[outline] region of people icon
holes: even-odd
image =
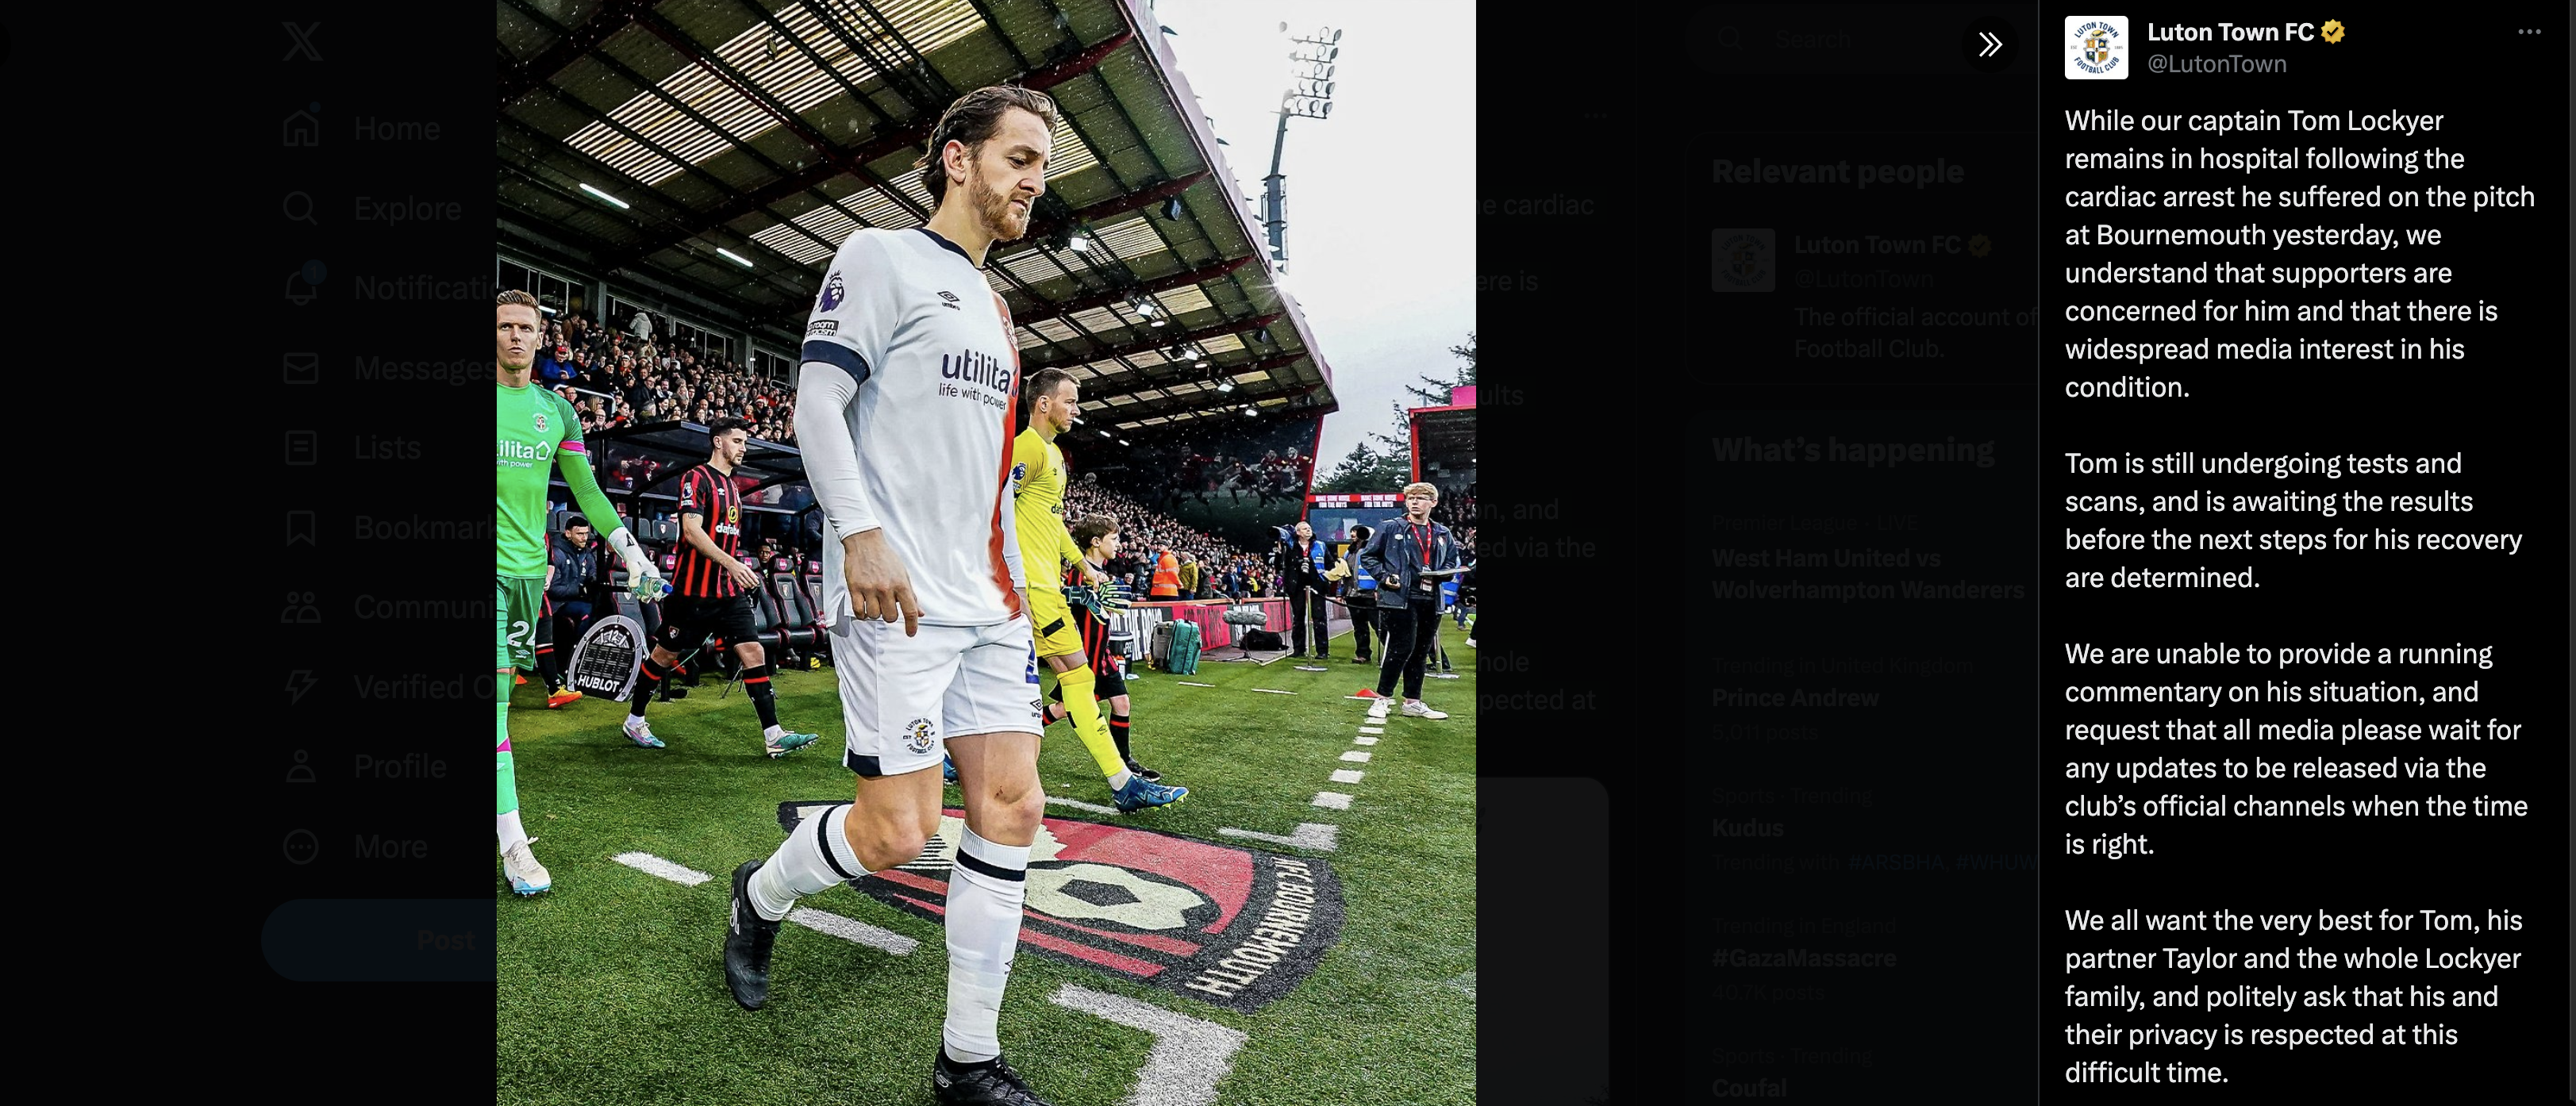
[[[321,612],[316,604],[317,592],[288,592],[286,598],[286,605],[281,614],[281,623],[292,624],[317,624],[322,621]]]
[[[294,763],[285,780],[289,783],[316,783],[316,776],[307,763],[309,756],[306,750],[298,749],[293,754]]]

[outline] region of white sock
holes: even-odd
[[[628,714],[622,724],[627,731],[631,732],[645,728],[646,722],[643,716]]]
[[[775,921],[786,917],[797,898],[870,873],[858,861],[843,829],[843,820],[851,806],[843,803],[802,822],[766,863],[748,880],[754,909],[765,920]]]
[[[773,744],[777,742],[784,733],[783,726],[779,725],[772,725],[765,728],[764,737],[766,741]]]
[[[949,955],[948,1003],[942,1038],[949,1057],[959,1063],[977,1063],[1000,1056],[996,1025],[1020,932],[1029,846],[1005,846],[987,842],[968,828],[963,835],[947,898],[946,936]]]
[[[496,823],[500,851],[505,852],[528,840],[520,819],[519,812],[515,810],[497,816]]]
[[[1108,785],[1113,792],[1123,790],[1127,785],[1132,773],[1122,770],[1108,779]]]

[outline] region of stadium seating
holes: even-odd
[[[809,601],[790,568],[792,562],[780,557],[772,565],[766,577],[766,598],[778,612],[782,639],[794,654],[817,655],[824,649],[825,635],[816,618],[816,606]]]
[[[815,635],[809,619],[800,616],[798,609],[779,595],[772,578],[764,577],[765,586],[754,589],[752,594],[755,620],[763,646],[772,654],[774,661],[784,667],[793,659],[814,649]]]

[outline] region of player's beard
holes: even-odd
[[[1012,206],[1012,189],[989,190],[984,187],[981,170],[979,165],[969,183],[974,190],[977,213],[985,228],[996,241],[1016,241],[1025,233],[1030,214],[1019,211]]]

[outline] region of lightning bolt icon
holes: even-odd
[[[290,706],[300,701],[302,697],[316,682],[309,670],[293,670],[289,676],[286,689],[290,696]]]

